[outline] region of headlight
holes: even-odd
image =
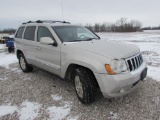
[[[105,66],[108,73],[111,74],[117,74],[122,72],[126,72],[127,71],[127,67],[125,61],[122,59],[118,60],[112,60],[110,64],[106,64]]]

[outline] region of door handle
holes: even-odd
[[[42,48],[38,46],[37,45],[36,49],[39,50]]]

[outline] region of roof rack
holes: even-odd
[[[47,20],[38,20],[36,21],[29,21],[25,23],[21,23],[23,24],[34,23],[56,23],[57,22],[62,23],[66,23],[70,24],[70,22],[63,21],[59,21]]]

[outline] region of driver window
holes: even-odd
[[[41,26],[39,28],[38,26],[37,38],[37,42],[40,42],[40,38],[43,37],[49,37],[53,39],[54,41],[55,39],[54,40],[53,36],[49,30],[48,28]]]

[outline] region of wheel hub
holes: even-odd
[[[76,75],[75,78],[75,86],[77,93],[80,98],[83,98],[83,91],[82,84],[80,80],[79,76]]]
[[[25,61],[23,57],[20,57],[20,64],[22,69],[25,70],[26,68],[26,66]]]

